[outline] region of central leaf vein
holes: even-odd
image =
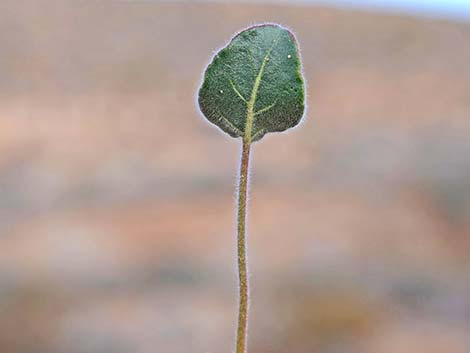
[[[254,109],[255,103],[257,98],[258,92],[267,63],[269,61],[269,57],[274,47],[278,40],[276,37],[270,47],[267,51],[264,57],[254,83],[250,99],[247,104],[247,116],[245,128],[245,135],[244,137],[248,142],[251,141],[251,133],[254,117],[255,116]]]

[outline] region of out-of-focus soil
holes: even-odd
[[[249,247],[252,287],[249,350],[261,353],[469,353],[470,341],[470,45],[470,24],[335,10],[321,7],[163,3],[132,1],[1,1],[0,15],[0,353],[132,353],[230,352],[233,348],[236,302],[234,197],[240,144],[204,121],[197,110],[195,97],[203,69],[213,52],[241,28],[260,21],[275,21],[289,26],[298,34],[308,86],[308,112],[300,127],[287,133],[269,135],[253,147],[249,225]]]

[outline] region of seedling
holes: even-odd
[[[276,24],[261,24],[246,29],[234,36],[227,46],[221,49],[214,57],[206,69],[202,85],[199,91],[198,101],[201,111],[207,119],[232,137],[242,139],[242,146],[238,194],[237,236],[239,291],[239,303],[236,353],[246,353],[248,310],[249,286],[247,275],[248,271],[246,256],[246,222],[249,160],[251,143],[258,141],[267,133],[284,131],[299,124],[304,112],[305,89],[301,69],[301,61],[299,51],[295,37],[289,30]]]

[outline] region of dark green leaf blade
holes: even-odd
[[[302,77],[300,56],[296,40],[290,31],[276,24],[264,24],[248,28],[235,36],[228,45],[218,52],[206,69],[203,82],[199,91],[198,101],[201,111],[208,120],[218,126],[232,137],[243,137],[251,142],[259,140],[268,132],[280,132],[295,126],[300,122],[305,109],[304,105],[305,95],[304,82]]]

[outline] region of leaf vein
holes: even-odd
[[[253,106],[256,100],[260,84],[261,83],[265,68],[272,50],[277,42],[278,38],[276,38],[273,42],[271,46],[267,51],[264,57],[260,68],[256,78],[255,81],[252,91],[252,93],[250,101]]]
[[[252,139],[253,140],[255,140],[256,142],[257,137],[266,131],[264,130],[266,129],[262,128],[260,129],[255,133],[253,134]]]
[[[255,112],[253,116],[256,116],[269,110],[275,106],[277,102],[276,100],[275,102],[270,105],[263,108],[256,112]]]
[[[247,101],[236,87],[232,80],[229,77],[228,79],[230,83],[232,88],[239,98],[243,100],[247,105],[248,103],[248,101]]]
[[[242,131],[238,128],[232,123],[224,116],[221,114],[220,113],[219,121],[221,121],[225,122],[227,126],[235,132],[238,136],[242,136],[243,135]]]

